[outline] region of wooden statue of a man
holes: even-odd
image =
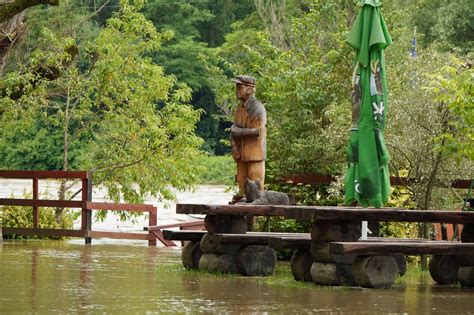
[[[245,182],[247,178],[251,180],[259,180],[262,191],[263,189],[265,174],[266,144],[266,111],[263,105],[254,97],[256,82],[255,78],[248,76],[238,76],[231,81],[236,83],[236,96],[240,103],[237,108],[235,114],[234,123],[231,128],[231,137],[232,155],[237,164],[237,175],[236,177],[239,188],[240,195],[245,195]]]

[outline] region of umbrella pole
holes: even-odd
[[[368,234],[372,234],[372,232],[367,226],[368,221],[362,221],[362,226],[360,239],[361,241],[365,241],[367,240],[367,236]]]

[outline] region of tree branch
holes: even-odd
[[[20,83],[16,86],[10,88],[13,92],[9,95],[8,92],[9,88],[7,88],[4,83],[0,83],[0,97],[4,97],[9,96],[12,100],[16,100],[22,97],[26,92],[28,85],[34,88],[36,86],[43,80],[47,80],[51,81],[56,79],[61,76],[61,69],[44,64],[39,66],[32,70],[33,78],[29,82],[25,83]],[[67,54],[62,61],[62,66],[67,67],[71,64],[76,55],[79,53],[78,48],[75,43],[68,47],[67,47],[65,51]]]
[[[90,19],[99,13],[105,7],[109,4],[110,0],[107,0],[105,3],[91,14],[83,19],[75,25],[74,24],[73,29],[75,29],[80,25],[86,21]]]
[[[59,0],[23,0],[7,1],[3,0],[0,4],[0,23],[12,18],[17,14],[30,7],[42,4],[56,5],[55,6],[59,5]]]

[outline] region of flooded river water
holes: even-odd
[[[66,241],[6,241],[0,247],[0,314],[19,313],[157,313],[170,314],[185,313],[290,314],[330,313],[371,314],[430,314],[434,313],[465,314],[474,312],[474,291],[454,286],[435,286],[426,274],[411,275],[405,282],[396,284],[395,288],[384,290],[366,289],[347,287],[323,287],[310,284],[301,285],[293,281],[289,275],[287,262],[279,262],[277,275],[266,278],[207,274],[185,270],[181,265],[179,249],[149,247],[140,245],[86,245],[72,244]]]
[[[435,313],[462,314],[474,313],[474,290],[453,286],[436,286],[427,273],[412,272],[390,290],[379,290],[348,287],[324,287],[311,284],[301,284],[292,279],[287,262],[279,262],[275,275],[266,278],[208,274],[185,270],[181,265],[180,248],[148,247],[144,241],[94,240],[92,245],[84,245],[84,239],[61,241],[17,241],[7,240],[0,244],[0,314],[21,313],[115,313],[119,314],[150,313],[175,314],[189,313],[284,314],[292,313],[299,314],[325,313],[334,314],[431,314]],[[199,186],[196,193],[178,193],[179,202],[210,203],[225,203],[232,194],[224,192],[224,187]],[[111,216],[106,222],[94,223],[94,229],[140,229],[148,222],[124,223]],[[159,224],[194,219],[175,215],[173,205],[167,208],[155,200],[146,200],[159,207]],[[0,183],[0,195],[5,196],[13,191],[20,194],[24,191],[25,183],[16,183],[8,188]],[[94,200],[101,201],[100,192],[95,194]]]

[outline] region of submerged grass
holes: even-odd
[[[323,286],[317,285],[311,282],[303,282],[294,280],[291,270],[290,264],[287,262],[279,262],[276,267],[274,272],[271,276],[265,277],[249,277],[233,274],[211,273],[200,270],[186,270],[180,262],[168,263],[158,265],[156,269],[157,273],[173,273],[180,272],[190,276],[197,276],[210,279],[237,279],[247,281],[251,281],[263,285],[275,286],[287,288],[316,289],[326,288],[333,288],[329,286]],[[422,270],[419,266],[409,265],[406,274],[402,277],[398,277],[394,285],[394,288],[398,288],[410,285],[414,285],[422,283],[433,283],[430,276],[429,271]],[[333,287],[340,290],[343,289],[349,289],[352,287],[346,286]]]

